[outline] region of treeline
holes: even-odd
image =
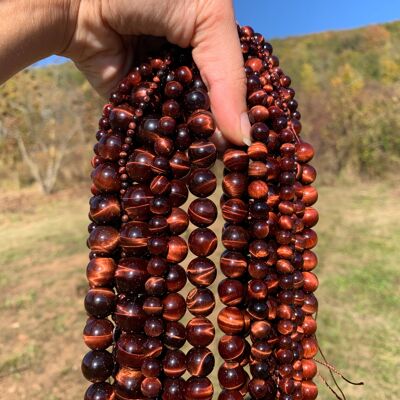
[[[314,144],[317,150],[316,165],[325,177],[348,175],[364,178],[380,178],[395,171],[400,165],[400,21],[350,31],[332,32],[272,41],[276,53],[280,58],[284,70],[291,78],[299,100],[303,126],[303,136]],[[18,188],[36,182],[46,194],[60,187],[88,179],[90,168],[88,163],[102,101],[72,64],[25,70],[0,87],[0,188]]]

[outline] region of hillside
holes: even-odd
[[[317,147],[318,155],[315,162],[320,170],[324,170],[323,179],[328,180],[334,175],[376,178],[391,172],[400,165],[400,137],[397,133],[400,127],[400,21],[355,30],[331,32],[271,41],[286,73],[290,75],[299,100],[303,119],[303,135]],[[17,75],[0,88],[0,178],[3,186],[22,187],[39,180],[44,191],[52,191],[56,187],[68,185],[73,181],[86,179],[88,174],[88,160],[101,101],[71,63],[39,69],[29,69]],[[63,148],[62,165],[58,171],[54,171],[64,136],[59,135],[59,131],[70,132],[67,148]],[[23,151],[17,138],[22,139],[32,163],[22,157]]]

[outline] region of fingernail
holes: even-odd
[[[251,126],[250,124],[247,112],[243,112],[240,117],[241,128],[242,140],[247,146],[251,146],[250,131]]]

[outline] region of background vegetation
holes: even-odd
[[[400,323],[398,312],[400,305],[398,256],[400,252],[399,198],[400,186],[396,174],[400,161],[399,110],[400,88],[400,22],[351,31],[329,33],[272,41],[284,70],[292,77],[303,115],[303,135],[318,148],[315,163],[319,172],[319,199],[320,222],[317,228],[320,240],[317,250],[320,260],[317,271],[321,285],[317,293],[320,305],[318,319],[320,344],[330,362],[353,380],[365,380],[365,387],[345,387],[349,399],[378,400],[397,400],[400,377],[399,339]],[[80,361],[86,350],[80,338],[85,319],[83,297],[86,290],[85,269],[87,261],[86,236],[91,148],[102,103],[72,64],[23,71],[0,88],[0,314],[0,366],[1,400],[75,400],[81,398],[87,384],[80,375]],[[323,400],[334,398],[321,381],[317,379]],[[221,229],[222,221],[218,220],[213,228],[217,231]],[[328,371],[322,367],[320,373],[328,379]],[[220,246],[215,256],[217,260],[222,250]],[[216,354],[216,339],[212,348]]]

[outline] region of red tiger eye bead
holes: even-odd
[[[93,316],[97,318],[105,318],[113,312],[115,305],[115,295],[113,290],[105,288],[91,288],[88,292],[85,298],[84,304],[86,310],[88,314]]]
[[[313,335],[316,331],[317,327],[317,323],[315,319],[311,316],[310,315],[306,315],[302,324],[302,327],[305,335],[309,336]]]
[[[311,272],[304,271],[303,274],[304,279],[303,290],[306,292],[313,292],[318,288],[319,284],[319,282],[317,276]]]
[[[273,400],[276,398],[276,388],[275,383],[271,380],[267,380],[261,379],[255,378],[257,379],[253,379],[249,382],[248,389],[250,394],[254,399]]]
[[[241,358],[245,351],[245,340],[239,336],[224,335],[220,340],[218,346],[218,350],[220,355],[224,360],[229,361],[233,361],[237,360]]]
[[[317,235],[314,230],[307,228],[302,231],[302,236],[304,240],[304,246],[306,249],[310,249],[316,246],[318,242],[318,238]]]
[[[222,209],[222,213],[225,220],[229,222],[238,223],[243,222],[247,218],[248,214],[248,207],[241,199],[233,198],[228,200],[223,204]]]
[[[229,363],[225,362],[219,369],[218,374],[218,379],[222,387],[231,390],[239,389],[242,385],[243,386],[246,380],[246,376],[242,366],[236,362]]]
[[[170,378],[166,378],[163,383],[164,383],[162,399],[165,400],[184,400],[185,383],[187,383],[181,378],[176,378],[174,379]]]
[[[139,299],[131,299],[126,297],[124,298],[119,298],[114,312],[113,317],[117,326],[126,332],[134,332],[138,333],[143,331],[144,324],[146,319],[146,315],[143,308],[143,300]]]
[[[185,385],[184,392],[184,400],[211,400],[214,392],[212,382],[206,377],[198,377],[192,376],[194,377],[189,378]]]
[[[188,293],[186,301],[187,307],[191,314],[198,316],[207,316],[212,313],[215,306],[215,300],[213,292],[207,288],[194,288]]]
[[[187,276],[190,282],[194,285],[200,287],[206,287],[212,284],[216,278],[217,272],[214,262],[207,258],[199,257],[192,260],[189,264],[187,270]]]
[[[270,334],[272,330],[271,324],[269,322],[265,321],[255,321],[251,326],[251,333],[252,339],[256,340],[259,339],[266,339]]]
[[[162,365],[163,369],[165,375],[172,378],[177,378],[184,374],[186,370],[186,357],[184,353],[180,350],[168,350],[165,355],[162,361]]]
[[[318,394],[318,388],[315,384],[315,383],[310,380],[311,381],[302,381],[301,385],[301,389],[302,395],[303,400],[314,400],[317,398]]]
[[[217,215],[217,209],[214,203],[209,199],[197,199],[192,201],[188,208],[188,212],[191,222],[197,226],[203,228],[208,226],[215,222]]]
[[[170,98],[175,98],[179,97],[182,93],[183,91],[183,87],[181,83],[176,81],[171,81],[166,83],[164,91],[165,95]]]
[[[244,300],[245,292],[243,285],[240,281],[233,279],[224,279],[219,283],[218,288],[218,293],[221,301],[226,305],[230,306],[234,306],[240,304]]]
[[[314,226],[318,223],[319,217],[317,210],[311,207],[307,207],[304,212],[304,215],[302,219],[306,227],[310,228]]]
[[[124,258],[120,260],[117,268],[115,274],[115,280],[117,289],[121,293],[140,294],[144,294],[144,288],[146,280],[149,278],[149,274],[147,270],[147,264],[146,260],[139,258],[131,257],[133,258]]]
[[[189,224],[189,219],[188,215],[185,211],[180,208],[176,207],[175,207],[173,208],[172,208],[171,212],[167,218],[167,220],[169,227],[170,232],[175,235],[179,235],[186,231],[187,228]]]
[[[144,359],[142,364],[141,369],[142,374],[146,377],[156,377],[160,375],[161,371],[161,364],[159,360],[152,358],[148,358]]]
[[[249,235],[246,229],[240,226],[236,225],[228,225],[224,230],[222,234],[222,243],[228,250],[239,251],[243,250],[247,248],[249,239]]]
[[[197,137],[202,138],[208,138],[215,132],[216,126],[213,115],[208,111],[202,110],[198,110],[189,116],[187,123],[189,130],[193,132]]]
[[[180,322],[174,321],[170,321],[166,323],[163,339],[163,342],[166,347],[170,349],[179,349],[185,344],[186,340],[186,331],[184,326]]]
[[[207,318],[199,316],[194,318],[189,321],[186,327],[187,337],[188,342],[193,346],[198,347],[205,347],[212,343],[215,336],[215,329],[212,323]]]
[[[313,158],[314,154],[314,150],[311,144],[303,142],[301,143],[296,144],[296,151],[295,156],[296,154],[296,160],[303,163],[308,163]]]
[[[316,189],[312,186],[303,186],[301,189],[303,203],[308,207],[313,205],[318,199],[318,193]]]
[[[243,172],[247,171],[249,160],[249,156],[245,151],[236,149],[229,149],[224,152],[223,161],[225,166],[229,171],[236,172]]]
[[[129,398],[133,399],[141,396],[141,389],[140,391],[141,384],[144,378],[142,374],[139,370],[124,367],[120,368],[115,377],[115,390],[117,397],[124,399]]]
[[[84,400],[114,400],[115,398],[115,394],[113,386],[108,383],[104,382],[100,382],[102,383],[95,383],[90,386],[89,387],[86,391],[84,396]]]
[[[133,255],[140,255],[144,254],[147,250],[148,242],[150,235],[147,223],[139,221],[132,221],[125,224],[121,227],[120,234],[120,241],[122,249],[128,254]]]
[[[189,157],[193,165],[200,168],[207,168],[211,167],[215,163],[217,156],[217,152],[215,144],[209,141],[205,140],[200,140],[193,142],[190,146],[188,151]]]
[[[209,97],[206,91],[202,89],[195,89],[185,94],[184,99],[185,108],[190,112],[191,112],[195,111],[199,109],[208,110],[210,106],[210,102]]]
[[[126,192],[122,198],[122,204],[125,211],[131,219],[140,220],[146,220],[150,212],[150,200],[154,197],[150,190],[147,186],[140,184],[136,184],[128,188]]]
[[[311,293],[304,296],[304,303],[302,307],[302,310],[308,315],[314,314],[318,309],[318,302],[316,298],[313,293]]]
[[[146,351],[144,347],[145,341],[145,337],[140,335],[131,335],[123,334],[119,339],[116,344],[115,356],[116,360],[121,366],[126,367],[137,369],[141,368],[142,363],[146,356]]]
[[[114,278],[114,274],[116,269],[115,261],[111,258],[102,258],[94,258],[88,263],[86,273],[87,278],[89,282],[90,287],[98,287],[107,286],[111,285]]]
[[[315,337],[311,336],[312,337],[307,337],[302,340],[301,344],[303,348],[304,352],[304,358],[309,359],[311,359],[315,357],[315,356],[318,352],[318,346],[317,341]]]
[[[142,381],[141,386],[141,392],[144,396],[149,397],[155,397],[160,393],[162,389],[162,385],[159,379],[154,377],[152,378],[146,378]]]
[[[148,336],[152,337],[156,337],[160,336],[163,332],[164,329],[163,324],[163,320],[160,318],[155,317],[151,317],[151,318],[146,319],[144,326],[144,333]]]
[[[268,151],[267,145],[261,142],[254,142],[247,148],[247,153],[252,161],[264,161],[267,159]]]
[[[141,183],[145,183],[149,182],[152,178],[154,174],[151,167],[154,159],[154,155],[147,151],[142,149],[136,149],[130,157],[126,165],[126,171],[129,176],[134,182]]]
[[[314,269],[317,266],[318,262],[317,255],[316,257],[315,253],[310,250],[304,250],[303,257],[303,270],[306,271],[310,271]]]
[[[184,298],[180,294],[176,293],[171,293],[164,297],[163,302],[163,318],[169,321],[177,321],[182,318],[186,311],[186,303]]]
[[[184,239],[179,236],[171,236],[168,243],[168,250],[167,257],[166,257],[168,262],[178,263],[183,261],[186,257],[188,253],[188,248],[186,243]]]
[[[128,129],[129,123],[133,121],[133,115],[131,111],[131,110],[126,109],[118,107],[116,107],[110,111],[109,118],[110,124],[113,129],[118,130],[124,131],[124,130]]]
[[[251,108],[248,113],[250,121],[253,125],[255,123],[262,122],[268,119],[269,115],[269,110],[265,107],[261,105],[256,105]]]
[[[309,359],[302,359],[301,361],[301,365],[303,377],[304,379],[309,380],[313,379],[316,376],[317,372],[317,368],[316,364],[313,360]]]
[[[89,319],[87,322],[83,332],[84,341],[87,346],[93,350],[104,350],[112,344],[114,326],[110,320],[104,319]]]
[[[245,256],[239,252],[225,250],[222,254],[220,260],[220,268],[224,275],[230,278],[238,278],[243,275],[244,275],[247,269],[247,261]]]
[[[201,257],[206,257],[211,255],[216,250],[217,246],[217,238],[215,234],[211,229],[205,228],[196,228],[190,235],[188,240],[189,248],[196,256]]]
[[[172,207],[179,207],[185,203],[188,197],[188,190],[184,182],[180,180],[172,180],[171,183],[171,190],[169,198],[171,203]]]
[[[93,252],[97,252],[105,254],[109,254],[113,252],[117,247],[119,243],[119,235],[118,231],[114,228],[110,226],[98,226],[92,230],[88,239],[88,244],[90,248]]]
[[[169,194],[169,193],[171,189],[171,185],[169,181],[165,176],[160,175],[155,177],[154,177],[149,186],[151,191],[154,195],[164,195]]]
[[[177,151],[171,158],[169,162],[170,163],[170,167],[173,173],[175,179],[180,179],[188,175],[190,171],[190,162],[185,152],[179,151]]]
[[[186,357],[187,367],[188,372],[193,376],[202,377],[209,375],[212,371],[214,367],[215,361],[213,353],[207,348],[203,347],[194,347],[188,352]]]
[[[224,193],[231,197],[240,197],[246,192],[247,188],[247,178],[245,174],[233,172],[224,176],[222,186]]]
[[[115,196],[107,195],[98,195],[90,198],[90,217],[95,223],[100,224],[106,224],[116,222],[120,216],[121,210],[120,204],[118,200]]]
[[[209,196],[215,191],[217,183],[216,181],[216,177],[212,171],[202,168],[194,170],[190,177],[189,184],[189,189],[192,194],[198,197],[204,198]]]
[[[239,334],[243,331],[245,322],[243,314],[241,310],[235,307],[225,307],[219,312],[217,320],[220,328],[225,334],[230,335],[235,335]]]
[[[114,368],[114,364],[112,355],[108,352],[104,350],[102,351],[96,351],[94,350],[87,353],[83,359],[81,367],[82,372],[86,379],[94,383],[106,381],[110,376]]]

